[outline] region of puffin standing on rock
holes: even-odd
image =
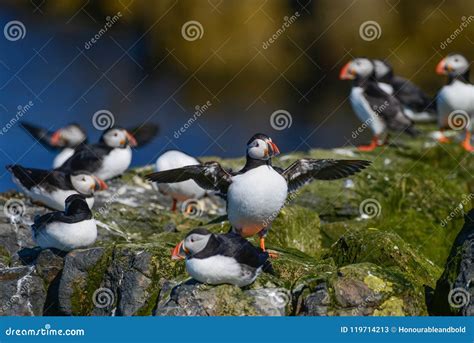
[[[405,115],[415,122],[422,122],[427,123],[436,121],[436,101],[432,99],[419,87],[409,80],[394,74],[393,67],[385,61],[374,59],[375,75],[379,85],[379,87],[387,93],[396,97],[404,107]]]
[[[441,132],[446,129],[465,129],[465,137],[462,143],[463,148],[469,152],[473,152],[474,148],[471,144],[471,136],[472,124],[471,122],[474,118],[474,86],[469,82],[470,65],[467,59],[463,56],[459,54],[451,54],[439,62],[436,68],[437,74],[448,76],[448,83],[442,87],[437,96],[438,121]],[[450,142],[443,134],[438,140],[442,143]]]
[[[147,179],[159,183],[172,183],[193,180],[202,188],[218,192],[226,198],[228,218],[233,231],[244,237],[248,237],[258,234],[260,238],[260,248],[265,251],[264,238],[281,209],[284,205],[289,193],[293,193],[306,184],[314,180],[330,180],[343,178],[355,174],[368,166],[371,162],[362,160],[302,159],[295,162],[284,170],[272,167],[272,157],[281,153],[271,138],[264,134],[259,133],[254,135],[247,143],[246,164],[239,172],[234,173],[226,170],[217,162],[208,162],[198,165],[190,166],[154,173],[147,175]]]
[[[31,134],[41,145],[50,150],[61,150],[55,158],[53,162],[53,168],[58,168],[70,157],[74,154],[74,149],[82,143],[87,143],[87,136],[85,130],[77,124],[70,124],[54,132],[50,132],[47,130],[25,122],[21,122],[21,127]]]
[[[22,192],[33,200],[44,204],[52,209],[63,210],[65,201],[70,195],[77,194],[82,194],[86,196],[85,200],[91,209],[94,203],[94,191],[107,189],[105,182],[89,173],[84,171],[76,171],[69,174],[55,170],[51,171],[31,168],[26,168],[19,165],[9,165],[5,167],[12,175],[13,182],[18,185]]]
[[[189,199],[199,199],[206,195],[207,191],[199,186],[195,181],[191,180],[181,182],[166,184],[162,183],[158,184],[159,191],[172,197],[173,202],[171,208],[172,211],[176,211],[176,206],[178,201],[185,201]],[[176,150],[169,150],[159,156],[155,164],[157,172],[184,167],[184,166],[195,165],[200,165],[201,163],[199,160],[183,152]]]
[[[53,248],[66,252],[74,249],[87,247],[93,244],[97,237],[97,226],[84,196],[79,194],[75,194],[68,197],[65,201],[65,210],[61,211],[48,213],[42,216],[36,216],[32,227],[33,237],[36,242],[42,249]]]
[[[233,232],[225,234],[214,234],[205,229],[199,228],[191,231],[187,234],[184,240],[177,244],[172,253],[172,258],[177,259],[186,258],[186,270],[193,278],[200,282],[213,285],[222,284],[231,284],[243,287],[253,283],[261,272],[269,257],[269,254],[261,249],[253,246],[250,242]]]
[[[78,170],[84,170],[89,172],[101,179],[106,180],[116,177],[124,173],[130,165],[132,160],[132,151],[131,147],[135,147],[137,143],[136,139],[126,130],[121,128],[110,128],[105,131],[100,139],[99,143],[91,145],[85,144],[81,145],[75,150],[74,155],[69,158],[58,170],[65,172],[72,172]]]
[[[375,68],[373,62],[366,58],[356,58],[345,65],[341,70],[340,75],[340,79],[345,80],[353,80],[353,84],[350,96],[350,101],[354,111],[361,121],[370,127],[373,133],[373,137],[370,145],[357,147],[361,151],[373,151],[376,147],[384,145],[388,143],[388,132],[391,131],[408,133],[411,136],[415,136],[419,133],[414,127],[412,121],[406,116],[402,105],[398,99],[384,91],[379,85],[375,77]]]

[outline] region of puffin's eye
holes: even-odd
[[[257,141],[255,145],[255,147],[259,147],[259,142]]]
[[[83,176],[82,181],[86,181],[85,176],[84,178]]]
[[[118,133],[115,133],[114,136],[117,137],[118,135]]]
[[[192,244],[194,241],[194,239],[192,237],[191,240]]]

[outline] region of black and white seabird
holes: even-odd
[[[91,145],[85,144],[79,146],[74,153],[58,170],[70,173],[79,170],[84,170],[93,174],[97,177],[103,180],[107,180],[123,174],[127,170],[131,163],[132,159],[132,151],[131,147],[135,147],[137,143],[135,139],[127,130],[120,128],[110,128],[104,132],[100,139],[99,143]]]
[[[261,249],[253,246],[249,241],[233,232],[225,234],[214,234],[205,229],[199,228],[191,231],[186,235],[185,239],[178,244],[174,249],[172,254],[172,258],[177,259],[184,255],[186,259],[186,269],[190,276],[200,282],[213,285],[222,284],[231,284],[243,287],[253,283],[261,272],[263,267],[268,260],[269,254]]]
[[[65,207],[65,211],[60,211],[48,213],[42,216],[35,216],[34,223],[31,227],[34,239],[42,249],[53,248],[63,251],[70,251],[75,249],[88,247],[94,243],[97,237],[97,230],[96,223],[92,216],[90,209],[84,196],[79,194],[73,194],[68,197],[63,205]]]
[[[49,150],[60,150],[59,154],[55,157],[53,164],[53,168],[59,168],[67,159],[73,155],[76,148],[82,144],[87,144],[88,140],[86,132],[79,124],[70,124],[53,132],[47,130],[23,121],[20,125],[36,139],[40,143]],[[128,129],[127,130],[135,139],[137,143],[136,147],[142,147],[149,143],[157,134],[159,130],[158,125],[151,123],[147,123],[137,127]]]
[[[274,168],[272,164],[272,157],[280,153],[275,143],[266,134],[256,134],[247,142],[246,165],[238,172],[234,173],[226,170],[217,162],[207,162],[202,164],[153,173],[147,176],[149,180],[159,183],[167,183],[180,182],[192,179],[202,188],[218,192],[226,198],[228,218],[233,230],[245,238],[259,233],[261,248],[265,251],[264,238],[272,223],[284,205],[289,193],[293,193],[306,184],[314,180],[332,180],[346,177],[356,173],[368,166],[371,162],[362,160],[302,159],[295,162],[286,169]]]
[[[418,131],[414,128],[413,123],[406,115],[402,105],[398,99],[381,89],[375,77],[375,69],[372,61],[366,58],[356,58],[345,65],[341,70],[340,75],[340,79],[345,80],[353,80],[353,84],[350,96],[350,100],[353,110],[362,122],[370,127],[373,133],[373,138],[370,145],[358,147],[359,151],[373,151],[376,147],[387,144],[389,131],[404,132],[412,136],[417,135]]]
[[[79,125],[74,123],[68,125],[53,132],[47,130],[26,122],[22,122],[20,125],[36,139],[40,143],[49,150],[60,150],[60,151],[53,161],[53,168],[57,168],[63,164],[67,159],[73,155],[74,149],[82,143],[87,143],[87,136],[85,130]]]
[[[438,123],[441,131],[445,129],[449,129],[450,114],[454,114],[452,120],[456,120],[456,112],[467,117],[462,119],[465,125],[465,138],[462,143],[463,148],[467,151],[472,152],[474,148],[471,144],[472,121],[474,118],[474,85],[470,83],[469,77],[470,71],[470,64],[466,58],[459,54],[451,54],[439,62],[436,68],[436,72],[441,75],[448,75],[448,81],[446,85],[442,87],[437,96]],[[439,141],[443,143],[449,141],[443,134]],[[457,123],[453,123],[455,127]]]
[[[193,180],[188,180],[178,183],[162,184],[158,184],[158,189],[164,194],[170,195],[173,200],[172,207],[172,211],[176,210],[177,201],[185,201],[189,199],[199,199],[206,195],[206,190],[202,188]],[[158,158],[155,165],[157,172],[184,167],[184,166],[195,165],[200,165],[201,163],[199,160],[183,152],[176,150],[168,150],[160,156]]]
[[[53,209],[60,210],[64,210],[65,199],[74,194],[83,194],[90,208],[92,208],[94,203],[94,192],[100,190],[106,189],[107,185],[100,179],[85,171],[79,171],[69,174],[55,170],[46,170],[27,168],[17,165],[10,165],[5,168],[11,173],[14,183],[18,185],[22,192],[33,200],[41,203]]]
[[[394,74],[393,67],[385,61],[374,59],[375,75],[380,87],[387,93],[396,97],[404,107],[404,112],[409,118],[415,122],[436,122],[436,101],[428,96],[422,89],[409,80]]]

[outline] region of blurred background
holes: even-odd
[[[366,132],[354,141],[351,133],[360,125],[347,100],[351,85],[338,79],[339,70],[351,57],[360,56],[389,59],[397,73],[422,86],[432,96],[445,81],[433,72],[437,62],[446,54],[457,50],[472,59],[474,42],[474,10],[472,0],[429,1],[387,0],[158,0],[85,0],[43,1],[0,0],[0,7],[0,84],[0,192],[14,187],[2,165],[16,163],[31,167],[50,168],[54,155],[38,144],[12,120],[23,109],[22,120],[53,130],[75,121],[86,128],[94,143],[102,133],[92,125],[92,115],[99,110],[111,111],[118,126],[131,127],[147,122],[159,123],[162,132],[151,144],[135,152],[133,166],[153,163],[162,151],[177,148],[194,155],[243,156],[248,137],[259,131],[270,135],[283,152],[321,147],[327,148],[360,143],[369,139],[370,132]],[[291,115],[283,131],[273,128],[270,121],[272,113],[283,110]],[[6,28],[13,20],[18,25],[20,36],[9,37]],[[197,110],[201,115],[177,135]],[[445,41],[456,32],[451,42]]]

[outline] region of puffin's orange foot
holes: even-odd
[[[365,152],[370,152],[376,149],[374,148],[377,148],[377,145],[371,144],[370,145],[360,146],[357,147],[358,151]]]
[[[270,258],[275,259],[279,258],[280,256],[281,255],[277,252],[273,250],[267,250],[267,254],[268,253]]]
[[[442,144],[451,143],[451,140],[445,136],[443,135],[441,136],[437,139],[438,142]]]
[[[474,147],[469,143],[471,142],[467,142],[465,140],[462,144],[462,147],[468,152],[474,152]]]

